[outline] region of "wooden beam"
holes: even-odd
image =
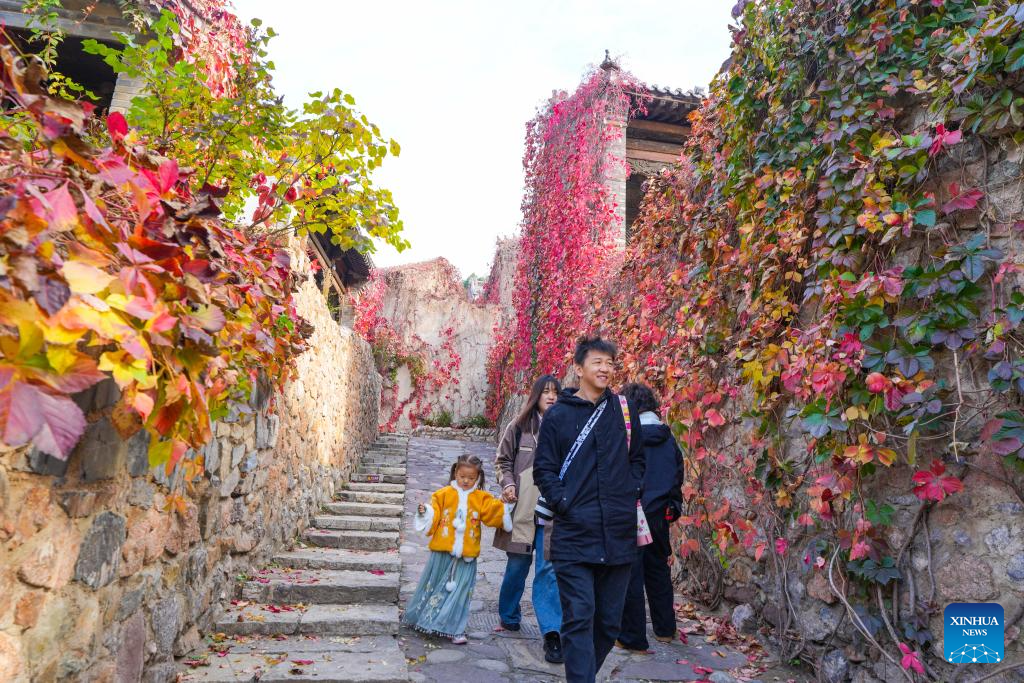
[[[643,160],[648,161],[653,161],[672,164],[679,160],[679,154],[670,154],[652,151],[636,150],[627,149],[627,159]]]
[[[330,259],[316,238],[312,234],[307,237],[309,243],[313,246],[317,260],[320,262],[320,266],[325,275],[324,280],[324,296],[326,297],[328,283],[332,283],[339,293],[339,297],[347,291],[337,274]]]
[[[659,152],[678,155],[682,148],[682,144],[678,143],[662,142],[631,138],[627,137],[626,142],[626,146],[627,150],[638,150]]]
[[[687,137],[690,133],[690,126],[684,126],[660,122],[633,119],[629,121],[628,127],[634,129],[648,132],[681,137]]]

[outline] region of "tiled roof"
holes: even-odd
[[[647,89],[651,99],[646,103],[647,115],[637,115],[637,119],[679,124],[687,124],[689,113],[698,108],[703,98],[699,91],[693,91],[685,92],[680,89],[663,88],[653,84]]]

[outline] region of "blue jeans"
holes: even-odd
[[[543,556],[543,542],[544,526],[537,526],[535,536],[535,565],[532,589],[532,601],[541,633],[559,632],[561,628],[562,612],[556,579],[553,567]],[[508,560],[499,595],[499,615],[502,622],[508,624],[519,624],[521,620],[520,604],[533,558],[530,554],[508,553]]]

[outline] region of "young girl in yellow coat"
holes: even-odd
[[[450,638],[454,644],[466,644],[465,630],[468,621],[470,604],[476,580],[476,559],[479,555],[483,526],[500,527],[511,532],[512,522],[509,508],[497,498],[483,490],[484,480],[483,463],[477,456],[463,455],[452,465],[449,485],[434,492],[428,507],[420,503],[414,522],[415,529],[431,537],[429,548],[431,552],[417,588],[406,608],[403,623],[423,632]]]

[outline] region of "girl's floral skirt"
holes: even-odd
[[[453,557],[450,553],[431,551],[417,588],[407,605],[402,623],[425,633],[447,637],[464,635],[468,621],[472,596],[476,581],[476,557],[469,561]]]

